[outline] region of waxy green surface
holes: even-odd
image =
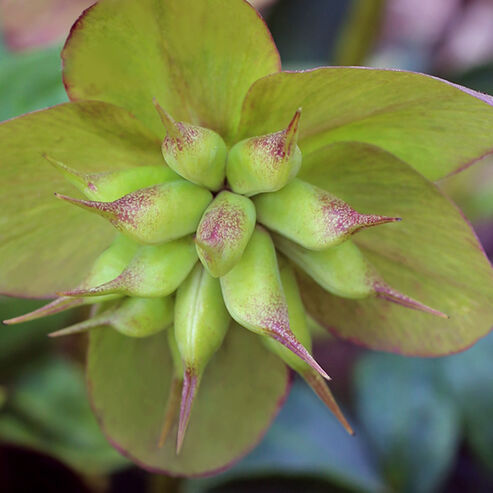
[[[87,297],[98,296],[102,293],[114,293],[123,295],[143,297],[158,297],[167,296],[175,291],[185,279],[198,259],[192,235],[158,245],[139,245],[134,243],[134,255],[130,257],[118,276],[106,276],[106,282],[97,284],[93,282],[90,289],[84,289],[79,292]]]
[[[208,274],[201,264],[197,264],[186,280],[177,291],[175,310],[175,336],[181,357],[186,367],[197,375],[201,375],[213,355],[221,345],[231,321],[231,318],[225,306],[221,293],[221,287],[219,281]]]
[[[195,239],[197,252],[202,263],[213,277],[219,277],[228,273],[240,260],[255,228],[256,212],[254,204],[246,197],[224,190],[217,195],[204,213],[198,226]],[[220,229],[217,224],[223,225]]]
[[[0,218],[0,292],[16,296],[39,297],[54,296],[57,291],[69,289],[80,283],[93,261],[111,241],[115,233],[100,219],[54,199],[54,192],[73,194],[75,189],[41,156],[45,153],[81,172],[102,172],[144,165],[162,166],[159,140],[125,110],[99,101],[60,105],[44,111],[32,113],[0,124],[1,175],[0,188],[2,211]]]

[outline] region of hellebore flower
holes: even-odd
[[[6,322],[21,322],[80,305],[93,305],[92,317],[55,335],[89,331],[88,379],[93,408],[109,441],[143,467],[176,475],[202,475],[226,468],[255,445],[282,404],[289,386],[287,366],[298,372],[351,432],[326,383],[328,376],[312,356],[305,311],[338,336],[375,349],[434,357],[465,349],[489,331],[493,321],[493,272],[472,230],[455,207],[433,183],[493,151],[493,98],[423,74],[360,68],[325,68],[304,72],[281,72],[278,51],[257,12],[243,0],[104,0],[85,11],[74,26],[63,51],[65,87],[72,102],[7,121],[0,126],[1,166],[0,291],[14,296],[58,297],[44,308]]]

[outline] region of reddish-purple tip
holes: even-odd
[[[449,316],[439,311],[421,303],[395,290],[381,281],[376,281],[373,286],[374,289],[377,296],[388,301],[398,304],[405,307],[428,313],[438,317],[448,319]]]
[[[326,380],[330,381],[331,378],[316,361],[306,349],[295,337],[291,331],[284,330],[282,333],[269,331],[270,336],[282,344],[305,362]]]
[[[184,375],[182,394],[180,409],[180,414],[177,438],[176,453],[179,454],[182,448],[185,435],[189,421],[193,402],[197,392],[200,381],[200,379],[191,368],[187,368]]]
[[[78,199],[73,198],[59,193],[54,193],[55,197],[62,200],[77,206],[85,210],[96,213],[111,220],[112,219],[116,219],[118,216],[118,210],[117,205],[113,202],[105,202],[93,201]]]
[[[3,321],[4,324],[9,325],[17,324],[56,314],[63,311],[82,305],[85,301],[83,299],[60,297],[46,305],[33,311],[23,315]]]
[[[341,410],[327,385],[318,373],[307,371],[302,376],[316,394],[335,416],[350,435],[354,435],[354,432]]]
[[[118,293],[124,290],[123,275],[120,275],[114,279],[95,287],[89,288],[76,288],[76,289],[59,293],[58,294],[62,296],[73,297],[73,296],[82,297],[87,297]]]
[[[302,109],[298,108],[288,126],[285,131],[285,137],[286,155],[290,155],[293,147],[297,144],[299,129],[299,123]]]

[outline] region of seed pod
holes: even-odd
[[[355,244],[349,240],[337,246],[320,251],[314,251],[308,250],[276,234],[275,239],[277,248],[289,258],[326,290],[338,296],[354,299],[361,299],[376,296],[406,307],[422,311],[444,318],[448,318],[446,315],[415,300],[395,290],[386,284],[369,263]]]
[[[182,122],[175,122],[171,116],[154,100],[156,108],[166,129],[167,134],[162,144],[162,154],[168,166],[185,179],[214,191],[220,190],[224,182],[227,152],[227,147],[221,136],[212,130],[202,127]]]
[[[186,429],[189,421],[192,404],[200,383],[205,368],[213,355],[220,346],[225,336],[230,323],[230,317],[223,300],[219,281],[210,276],[200,263],[198,264],[177,291],[175,310],[175,335],[177,344],[184,366],[183,388],[177,442],[177,454],[181,449]]]
[[[311,250],[321,250],[341,243],[351,235],[361,229],[399,220],[399,218],[361,214],[352,209],[348,204],[326,191],[303,181],[295,179],[282,189],[276,192],[257,195],[253,200],[256,208],[259,222],[274,231]]]
[[[112,245],[105,250],[95,261],[89,273],[79,287],[82,290],[86,290],[112,279],[120,274],[135,253],[138,247],[136,243],[122,235],[118,234],[115,239]],[[51,315],[76,307],[86,304],[92,304],[119,298],[122,294],[110,294],[112,295],[97,296],[90,298],[61,296],[48,304],[34,311],[21,316],[4,321],[5,324],[13,324],[25,322]]]
[[[189,274],[198,259],[193,237],[189,236],[159,245],[144,245],[139,248],[128,265],[119,276],[105,283],[85,289],[78,289],[62,293],[67,296],[85,296],[90,297],[113,293],[124,295],[150,298],[167,296],[176,290]]]
[[[272,338],[264,337],[262,339],[265,346],[284,361],[287,365],[302,376],[318,396],[333,413],[350,434],[354,433],[334,398],[324,379],[305,362],[296,356],[284,346]],[[283,262],[280,266],[280,275],[287,303],[291,330],[300,342],[311,352],[311,338],[306,319],[305,310],[299,292],[297,283],[294,272],[287,262]]]
[[[99,327],[110,327],[127,336],[139,338],[146,337],[153,335],[169,327],[173,321],[174,310],[173,298],[170,296],[163,298],[141,298],[133,297],[124,299],[120,302],[116,302],[113,306],[106,310],[87,320],[73,325],[61,330],[51,333],[49,337],[55,337],[75,334]]]
[[[173,364],[173,374],[165,410],[162,429],[158,444],[160,448],[165,444],[166,440],[178,414],[183,386],[183,377],[184,373],[182,360],[178,348],[175,335],[173,330],[168,330],[168,342]]]
[[[88,198],[91,200],[102,201],[113,201],[139,189],[179,179],[181,177],[168,167],[164,165],[160,166],[139,166],[110,172],[86,174],[70,168],[61,162],[54,159],[44,154],[45,159],[57,169],[65,178]]]
[[[325,378],[330,379],[323,369],[316,362],[306,349],[296,338],[292,332],[289,323],[288,310],[281,283],[274,246],[268,232],[262,228],[257,226],[245,251],[242,258],[232,270],[220,279],[224,299],[229,312],[238,323],[248,329],[258,334],[274,338],[307,363]]]
[[[281,131],[259,137],[254,137],[243,140],[233,146],[228,155],[227,168],[227,178],[232,190],[236,193],[250,196],[265,192],[273,192],[280,189],[296,176],[300,168],[302,160],[301,151],[297,145],[299,121],[301,113],[300,108],[295,114],[287,128]]]
[[[219,277],[229,272],[240,259],[254,230],[256,217],[254,204],[247,198],[224,190],[216,196],[203,215],[198,227],[196,235],[196,242],[197,252],[203,265],[213,277]]]
[[[191,183],[181,180],[170,182],[145,188],[126,195],[119,199],[112,202],[103,202],[79,200],[58,194],[55,195],[61,199],[108,219],[119,231],[138,242],[149,244],[157,244],[172,240],[195,232],[203,212],[212,199],[212,194],[207,190]]]

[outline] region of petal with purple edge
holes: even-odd
[[[275,131],[282,127],[296,108],[303,106],[299,144],[304,156],[332,142],[345,141],[358,141],[376,145],[398,156],[430,179],[435,180],[458,170],[485,155],[493,152],[493,98],[427,75],[403,71],[349,67],[332,67],[303,72],[283,72],[265,77],[253,84],[245,99],[238,138],[243,138]]]
[[[63,104],[43,111],[32,113],[0,124],[0,202],[2,209],[0,220],[0,292],[18,296],[53,296],[55,292],[77,285],[96,257],[111,241],[115,231],[101,220],[74,207],[69,207],[54,198],[53,192],[74,193],[74,188],[41,155],[48,154],[55,159],[68,163],[76,170],[84,172],[102,172],[142,165],[155,166],[163,165],[159,141],[142,125],[125,110],[106,103],[92,102]]]
[[[106,0],[87,10],[73,27],[63,52],[65,85],[70,99],[97,99],[117,104],[130,110],[160,136],[164,137],[164,130],[152,102],[154,96],[174,119],[203,126],[219,132],[226,139],[230,136],[238,123],[243,99],[250,85],[257,79],[280,69],[279,55],[268,30],[256,11],[244,0],[138,0]]]
[[[302,173],[303,179],[325,188],[363,211],[370,210],[376,213],[390,213],[402,217],[402,221],[361,232],[354,240],[386,282],[396,290],[442,311],[451,318],[446,319],[415,311],[381,299],[349,300],[331,295],[305,277],[300,275],[302,293],[307,309],[313,316],[340,336],[372,348],[411,355],[436,356],[463,350],[488,333],[493,323],[493,271],[473,232],[456,207],[435,186],[393,155],[375,147],[359,143],[339,143],[327,147],[310,156]],[[341,163],[344,163],[344,173],[340,173]]]
[[[265,432],[284,401],[288,387],[288,373],[283,363],[263,347],[258,337],[239,327],[232,326],[221,348],[213,358],[203,377],[200,390],[194,403],[193,415],[181,453],[176,455],[174,438],[177,431],[177,419],[173,424],[164,446],[160,449],[159,444],[165,406],[172,377],[172,363],[165,333],[139,340],[124,337],[111,330],[93,331],[90,336],[88,367],[88,382],[93,406],[104,432],[116,448],[148,470],[182,476],[199,476],[225,469],[253,448]]]

